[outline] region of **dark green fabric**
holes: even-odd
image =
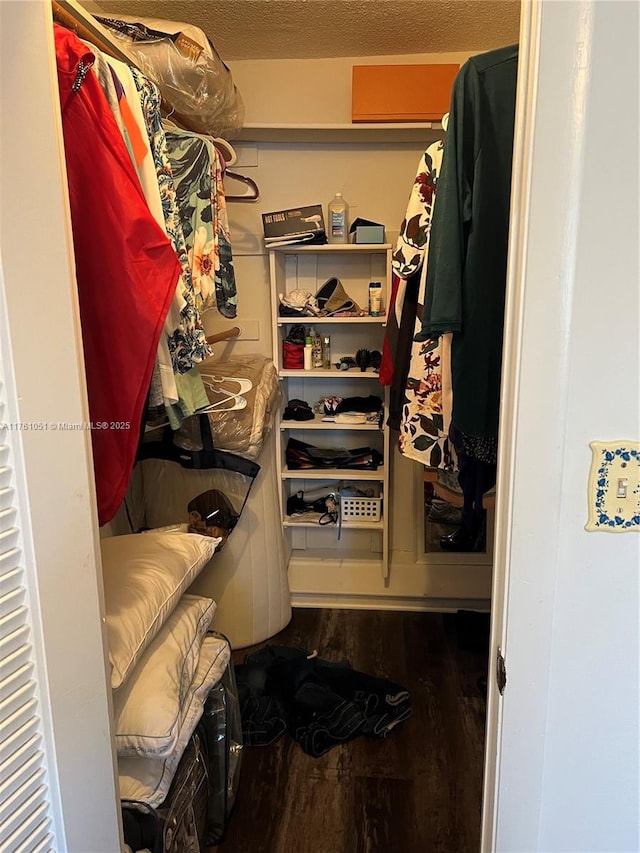
[[[454,84],[442,168],[438,184],[431,229],[422,331],[415,339],[424,340],[450,331],[454,333],[452,344],[453,421],[460,432],[479,437],[496,437],[498,432],[499,403],[512,158],[518,50],[517,45],[473,57],[463,65]]]

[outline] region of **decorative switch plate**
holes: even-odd
[[[605,442],[590,442],[592,453],[592,461],[589,482],[589,517],[585,529],[589,531],[628,532],[633,531],[640,532],[640,442],[627,441]]]

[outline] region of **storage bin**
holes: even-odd
[[[354,497],[344,498],[340,497],[340,508],[341,516],[343,521],[369,521],[376,522],[381,520],[382,498],[368,498]]]
[[[344,495],[340,494],[340,512],[342,521],[358,521],[377,522],[381,520],[382,516],[382,497],[378,496],[362,496]],[[368,488],[370,491],[371,487],[369,484]]]
[[[416,64],[412,65],[384,65],[354,66],[352,81],[352,122],[404,122],[439,121],[449,108],[452,86],[459,69],[456,64]]]

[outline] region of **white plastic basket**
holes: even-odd
[[[377,522],[381,520],[382,510],[382,497],[352,497],[340,496],[340,510],[342,521],[360,521]]]

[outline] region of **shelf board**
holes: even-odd
[[[324,244],[292,244],[281,246],[275,246],[267,247],[269,251],[276,252],[282,254],[297,254],[306,253],[310,254],[325,253],[341,253],[345,252],[352,253],[373,254],[378,253],[382,254],[393,248],[391,243],[375,244],[335,244],[328,243]]]
[[[245,123],[236,138],[240,141],[263,142],[344,143],[373,142],[417,142],[424,144],[443,133],[441,122],[369,123],[254,123]]]
[[[304,320],[304,325],[317,325],[334,324],[338,325],[345,324],[357,324],[386,325],[387,319],[386,314],[378,316],[360,316],[336,318],[334,317],[310,316],[288,317],[279,317],[277,321],[277,326],[298,325]]]
[[[313,420],[304,421],[286,420],[281,421],[280,426],[280,431],[291,430],[353,430],[382,432],[377,423],[353,424],[329,422],[323,421],[321,415],[316,415]]]
[[[333,379],[341,378],[346,379],[374,379],[379,378],[379,374],[372,369],[368,369],[364,372],[356,367],[344,371],[335,369],[325,370],[326,369],[308,370],[279,370],[279,378],[325,378],[329,377]]]
[[[366,470],[325,468],[321,469],[314,468],[310,469],[303,469],[289,470],[286,466],[281,473],[281,479],[336,480],[365,481],[365,480],[382,481],[384,477],[384,469],[381,465],[376,471]]]
[[[343,520],[341,526],[342,530],[349,529],[358,529],[377,530],[382,531],[384,526],[383,519],[377,522],[369,521],[347,521]],[[332,529],[337,530],[338,524],[319,525],[318,522],[311,522],[293,521],[290,516],[286,516],[283,522],[283,527],[294,528],[316,528]]]

